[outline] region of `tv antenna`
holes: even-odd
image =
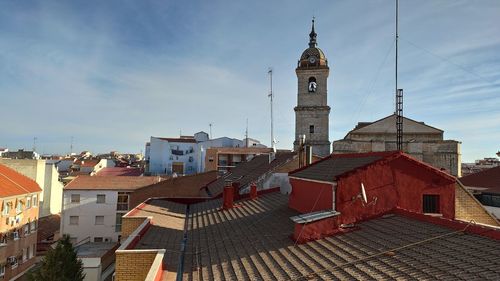
[[[364,208],[365,207],[372,205],[375,205],[378,199],[378,198],[374,196],[372,200],[373,201],[368,202],[368,199],[365,187],[363,183],[361,181],[360,187],[360,191],[358,195],[353,197],[352,199],[353,203],[358,199],[360,199]]]
[[[395,104],[396,126],[396,142],[397,150],[402,152],[403,148],[402,146],[403,140],[403,89],[398,89],[398,49],[399,33],[398,24],[399,4],[399,0],[396,0],[396,21],[395,28],[396,26],[395,41]]]
[[[210,133],[209,138],[212,139],[212,125],[214,124],[210,123],[209,124],[209,135]]]
[[[271,146],[274,152],[276,150],[275,146],[276,142],[274,138],[274,133],[273,114],[273,95],[274,97],[273,90],[273,82],[272,78],[273,70],[270,66],[268,70],[268,71],[270,82],[270,90],[268,96],[269,98],[270,96],[270,101],[271,121]]]

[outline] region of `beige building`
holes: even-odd
[[[31,179],[0,163],[0,205],[1,209],[0,216],[0,280],[14,280],[25,273],[30,267],[34,265],[36,252],[39,205],[40,194],[41,190],[37,183]]]
[[[444,131],[420,122],[404,117],[403,120],[403,151],[413,157],[440,169],[444,169],[454,176],[461,177],[461,157],[460,142],[453,140],[444,140]],[[361,122],[342,139],[333,142],[333,153],[357,153],[366,152],[389,151],[396,150],[396,115],[391,115],[373,122]]]
[[[42,189],[40,200],[39,216],[44,217],[53,214],[57,214],[61,212],[63,189],[63,184],[59,180],[59,174],[54,163],[47,162],[46,160],[24,159],[12,159],[0,158],[0,164],[3,164],[30,178],[35,181]]]

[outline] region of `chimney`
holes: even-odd
[[[251,185],[250,190],[250,199],[253,200],[257,199],[257,186],[255,182],[254,181]]]
[[[240,187],[241,185],[239,181],[234,181],[236,182],[232,182],[233,191],[234,195],[233,193],[233,199],[237,200],[240,199]]]
[[[304,164],[309,165],[312,163],[312,146],[308,145],[306,146],[305,147],[305,151],[306,157],[305,156],[306,160],[305,158],[306,163]]]
[[[233,208],[234,190],[233,186],[232,185],[232,181],[230,180],[226,180],[223,192],[223,209],[226,210],[232,208]]]

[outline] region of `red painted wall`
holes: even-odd
[[[379,216],[396,208],[404,209],[411,212],[422,213],[423,194],[440,194],[440,211],[444,218],[454,219],[454,204],[454,179],[440,174],[425,165],[404,157],[400,157],[389,162],[379,162],[345,175],[338,179],[336,191],[336,208],[341,214],[338,218],[338,223],[353,223]],[[290,179],[292,190],[289,199],[289,207],[303,213],[320,210],[331,209],[332,204],[331,185],[324,183],[318,183],[300,179]],[[369,202],[365,205],[359,197],[361,182],[363,182]],[[313,209],[314,204],[319,197],[318,202]],[[319,195],[323,188],[323,194]]]
[[[395,183],[393,174],[390,168],[386,164],[376,163],[339,179],[336,191],[336,210],[340,212],[339,223],[352,223],[370,218],[392,210],[398,204],[398,195],[394,183]],[[359,196],[361,192],[361,183],[363,183],[366,191],[368,204],[364,204]]]
[[[455,209],[455,181],[450,178],[441,176],[430,170],[429,168],[423,167],[416,163],[403,158],[399,158],[392,161],[390,164],[394,171],[399,199],[398,208],[404,209],[412,212],[423,213],[423,194],[436,195],[440,195],[439,199],[440,203],[439,209],[444,218],[454,219]]]
[[[290,182],[292,186],[292,191],[289,197],[289,207],[302,213],[307,213],[322,210],[332,209],[332,184],[314,182],[305,180],[299,179],[290,178]]]

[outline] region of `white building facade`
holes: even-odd
[[[63,195],[63,210],[61,216],[61,234],[68,234],[71,238],[73,243],[77,244],[87,242],[115,242],[119,241],[121,230],[121,217],[131,209],[136,206],[129,206],[129,201],[130,195],[135,189],[159,182],[159,177],[108,176],[110,177],[83,176],[79,176],[65,187]]]
[[[145,159],[147,163],[147,173],[154,175],[170,175],[174,174],[181,175],[186,175],[198,173],[204,171],[206,152],[207,148],[222,147],[245,147],[249,142],[252,147],[266,147],[258,141],[254,139],[242,140],[227,137],[223,137],[214,139],[210,139],[207,133],[203,132],[199,132],[191,136],[186,136],[178,138],[169,138],[151,137],[145,148]]]

